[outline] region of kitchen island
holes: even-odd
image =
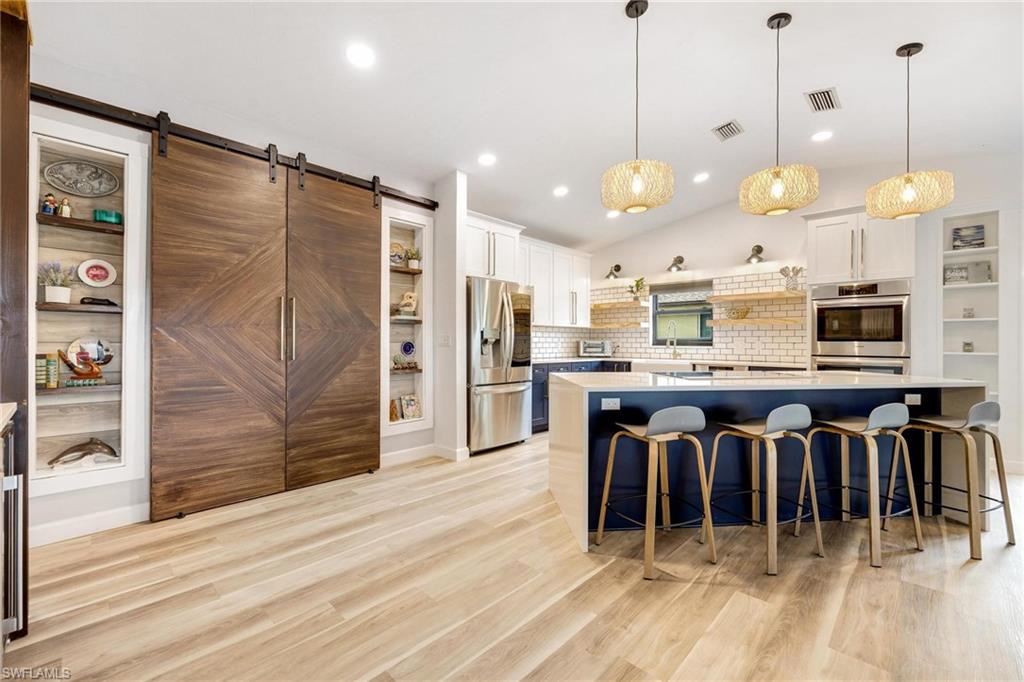
[[[806,403],[815,418],[831,418],[843,415],[866,415],[876,406],[890,402],[907,402],[911,415],[936,414],[965,415],[970,406],[986,399],[985,384],[973,381],[849,372],[727,372],[706,376],[672,376],[646,372],[550,374],[549,488],[582,551],[589,551],[589,533],[596,527],[610,441],[619,423],[644,424],[658,409],[688,404],[704,410],[709,428],[697,435],[709,460],[717,422],[732,422],[766,416],[771,409],[789,403]],[[930,446],[916,430],[907,433],[920,507],[924,516],[931,513],[933,502],[967,508],[966,495],[939,489],[940,483],[966,488],[962,445],[935,439],[935,457],[925,457]],[[866,488],[866,464],[861,441],[850,440],[848,467],[841,466],[840,438],[822,434],[814,438],[812,455],[822,519],[837,519],[842,517],[843,495],[839,487],[845,479],[852,488]],[[743,523],[752,516],[751,495],[731,494],[751,489],[750,443],[727,437],[721,443],[712,497],[722,496],[713,511],[715,525]],[[620,442],[611,497],[624,498],[605,521],[608,530],[635,528],[624,517],[642,520],[647,462],[645,445],[627,438]],[[693,518],[700,499],[696,468],[687,443],[671,443],[669,450],[669,477],[672,496],[672,520]],[[796,507],[782,498],[796,499],[801,469],[802,446],[788,438],[779,443],[778,466],[779,515],[792,518]],[[893,449],[892,438],[878,437],[883,488]],[[985,443],[978,437],[978,492],[987,494]],[[848,501],[855,513],[866,513],[866,496],[853,490]],[[945,512],[951,518],[962,521],[966,516],[957,512]]]

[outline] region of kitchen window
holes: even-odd
[[[668,285],[651,285],[651,346],[658,346],[709,346],[713,344],[713,329],[709,323],[713,318],[713,307],[707,300],[711,293],[711,281]]]

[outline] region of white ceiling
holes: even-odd
[[[675,3],[654,1],[641,22],[641,155],[669,161],[676,170],[677,192],[672,204],[643,215],[607,219],[599,199],[599,176],[607,166],[632,157],[633,23],[624,17],[623,3],[204,3],[31,3],[36,58],[68,66],[68,74],[96,73],[125,86],[117,104],[132,106],[132,85],[159,88],[161,107],[172,113],[189,101],[274,131],[287,131],[329,144],[428,185],[455,167],[470,174],[470,208],[527,225],[531,233],[570,245],[592,247],[660,226],[733,198],[741,178],[773,161],[774,40],[764,21],[775,11],[791,11],[795,20],[782,34],[782,162],[808,162],[823,169],[891,160],[894,175],[903,160],[904,65],[893,53],[902,42],[921,41],[926,49],[913,60],[913,158],[1019,150],[1022,139],[1021,5],[1017,3]],[[834,112],[812,114],[801,93],[835,85],[843,108]],[[369,71],[354,70],[344,58],[345,46],[358,39],[376,49],[377,65]],[[742,136],[720,144],[709,129],[734,117],[747,129]],[[485,170],[475,162],[480,152],[494,151],[499,163]],[[832,141],[813,144],[809,135],[824,128],[835,132]],[[560,183],[570,187],[569,196],[556,200],[550,191]],[[712,173],[702,186],[690,181],[698,170]],[[233,138],[233,130],[210,130]],[[304,149],[314,163],[317,150]]]

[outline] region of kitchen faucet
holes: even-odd
[[[674,320],[670,320],[666,326],[673,337],[665,342],[667,346],[669,341],[671,341],[672,351],[672,358],[676,360],[679,356],[677,349],[677,322]]]

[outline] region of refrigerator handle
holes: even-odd
[[[506,289],[503,295],[503,308],[504,306],[503,318],[505,326],[504,335],[506,343],[504,348],[505,352],[504,364],[506,373],[510,372],[513,355],[513,351],[515,340],[514,318],[513,313],[511,296]]]

